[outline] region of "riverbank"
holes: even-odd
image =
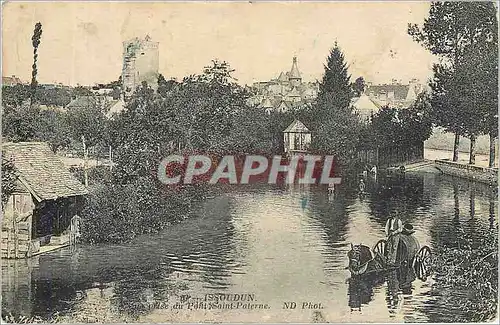
[[[434,163],[436,168],[443,172],[445,174],[459,177],[492,185],[498,184],[498,168],[491,168],[474,165],[464,164],[459,162],[455,162],[448,160],[436,160]]]

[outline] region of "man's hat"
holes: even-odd
[[[403,226],[402,234],[406,235],[410,235],[414,233],[415,231],[412,225],[407,223]]]

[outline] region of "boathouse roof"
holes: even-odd
[[[87,190],[70,172],[64,165],[60,159],[52,152],[48,144],[44,142],[19,142],[17,143],[6,143],[2,145],[3,158],[11,159],[18,174],[19,180],[26,189],[39,201],[75,196],[80,196],[88,194]]]

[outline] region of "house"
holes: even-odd
[[[379,106],[388,106],[400,108],[409,108],[416,100],[418,95],[423,92],[428,90],[425,85],[421,84],[417,79],[413,79],[407,84],[402,84],[399,82],[395,81],[391,84],[373,85],[369,84],[364,92]]]
[[[307,127],[299,120],[294,120],[283,132],[284,149],[285,153],[290,155],[303,153],[308,150],[311,142],[311,133]]]
[[[105,114],[107,118],[111,118],[115,114],[119,113],[125,109],[125,103],[122,98],[114,99],[110,96],[100,95],[93,94],[95,95],[80,96],[73,100],[68,104],[66,108],[70,110],[73,109],[81,109],[91,107],[95,107],[100,106]]]
[[[293,107],[302,107],[313,102],[317,96],[319,91],[319,82],[304,82],[298,67],[297,58],[294,57],[290,71],[279,73],[278,77],[267,81],[263,81],[255,82],[251,88],[250,86],[250,92],[254,94],[247,101],[247,105],[268,105],[267,100],[270,100],[275,110],[286,108],[281,104],[282,102],[293,103]]]
[[[2,85],[5,86],[13,86],[18,84],[22,84],[22,83],[21,79],[14,75],[7,77],[2,76]]]
[[[84,198],[88,193],[87,189],[67,170],[59,159],[51,150],[48,144],[43,142],[20,142],[2,144],[2,159],[10,159],[13,163],[17,177],[14,190],[3,208],[2,230],[1,231],[2,245],[1,249],[2,257],[11,258],[19,258],[30,257],[41,252],[58,248],[67,245],[71,235],[70,228],[83,208]]]
[[[377,103],[365,93],[364,93],[359,97],[352,98],[351,105],[353,108],[354,112],[358,113],[359,117],[362,122],[369,122],[371,116],[375,114],[379,111],[381,106]]]

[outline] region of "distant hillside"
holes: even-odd
[[[425,148],[434,149],[449,150],[453,150],[454,139],[454,135],[452,133],[448,133],[439,128],[434,128],[433,133],[428,140],[425,141],[424,146]],[[489,154],[489,136],[480,136],[476,141],[476,148],[478,154]],[[469,152],[470,140],[461,136],[460,140],[459,151],[465,152]]]

